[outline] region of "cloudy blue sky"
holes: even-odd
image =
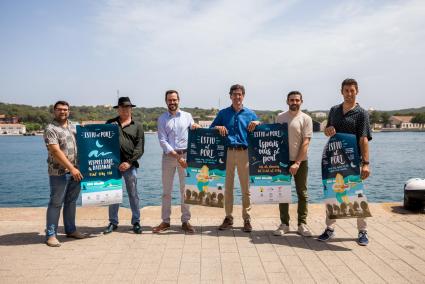
[[[116,104],[117,89],[121,95],[131,97],[136,105],[150,107],[164,105],[163,96],[165,90],[172,88],[181,91],[182,106],[207,108],[227,106],[230,102],[227,94],[229,86],[234,83],[243,83],[247,90],[245,105],[255,109],[282,110],[285,94],[292,90],[300,90],[305,96],[304,107],[310,110],[326,109],[342,100],[339,91],[341,81],[347,77],[357,78],[360,85],[359,103],[365,107],[386,110],[410,107],[425,106],[425,92],[422,84],[425,80],[425,1],[272,1],[152,1],[90,1],[84,0],[62,1],[23,1],[1,0],[0,8],[0,102],[40,105],[47,105],[64,98],[74,105]]]

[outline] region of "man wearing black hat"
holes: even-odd
[[[105,123],[117,124],[119,126],[120,156],[121,164],[118,166],[124,178],[132,212],[132,218],[131,222],[133,226],[133,232],[137,234],[141,234],[139,199],[137,189],[137,168],[139,167],[138,160],[144,153],[144,145],[145,141],[143,128],[141,123],[137,122],[132,119],[132,107],[137,107],[133,105],[128,97],[120,97],[118,101],[118,105],[113,107],[119,110],[118,111],[119,116],[109,120]],[[114,204],[109,206],[109,224],[103,234],[107,234],[117,229],[118,225],[118,216],[119,204]]]

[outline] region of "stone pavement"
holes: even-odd
[[[362,247],[356,244],[357,232],[354,219],[338,220],[336,231],[337,237],[328,243],[321,243],[312,238],[304,238],[296,234],[296,207],[291,204],[292,232],[282,237],[276,237],[271,234],[279,223],[277,205],[253,205],[252,214],[253,233],[248,234],[241,231],[240,205],[235,207],[235,229],[228,231],[217,231],[217,226],[221,223],[224,213],[223,209],[192,206],[192,224],[196,226],[197,234],[185,236],[180,229],[179,207],[173,207],[172,230],[158,235],[151,234],[151,228],[160,223],[160,207],[147,207],[142,210],[143,235],[136,235],[131,232],[130,211],[124,208],[120,209],[120,226],[117,232],[107,235],[101,233],[107,223],[107,208],[78,208],[77,223],[81,231],[91,233],[91,238],[80,240],[66,239],[61,228],[59,238],[62,243],[60,248],[48,248],[44,243],[45,208],[0,208],[0,283],[40,282],[115,283],[121,282],[144,283],[320,283],[425,283],[425,214],[408,214],[397,204],[371,204],[373,217],[369,219],[370,246]],[[324,228],[324,207],[320,204],[311,204],[308,222],[315,235],[320,234]]]

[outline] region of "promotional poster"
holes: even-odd
[[[188,163],[185,192],[185,203],[213,207],[224,207],[224,193],[226,158],[225,137],[221,136],[217,129],[210,129],[201,128],[194,130],[189,130],[189,134],[187,154],[187,163]]]
[[[288,170],[289,165],[288,129],[286,124],[263,124],[256,127],[254,131],[249,133],[248,139],[249,143],[249,154],[250,186],[251,202],[255,204],[264,204],[291,203],[291,176]]]
[[[77,137],[78,155],[80,168],[79,169],[84,178],[81,182],[82,194],[82,206],[97,206],[113,204],[122,202],[122,183],[121,174],[118,168],[120,163],[119,129],[117,125],[109,124],[92,124],[94,125],[77,126]]]
[[[330,219],[355,218],[364,217],[371,217],[371,215],[366,197],[364,191],[364,185],[360,176],[360,158],[356,138],[353,134],[338,133],[331,137],[325,147],[323,152],[322,163],[322,179],[324,187],[324,199],[326,206],[326,210],[327,214]]]

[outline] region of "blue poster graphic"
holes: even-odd
[[[356,136],[352,134],[338,133],[330,138],[324,149],[322,159],[322,180],[324,188],[324,199],[326,206],[326,210],[327,214],[330,219],[356,218],[363,217],[371,217],[367,199],[364,192],[364,185],[360,175],[360,157],[358,151]]]
[[[120,163],[119,129],[117,125],[109,124],[94,124],[83,126],[77,126],[77,143],[78,149],[79,169],[84,178],[81,182],[82,194],[82,206],[94,206],[114,204],[122,202],[122,183],[121,174],[118,168]]]
[[[287,123],[283,124],[263,124],[256,127],[254,131],[249,133],[248,139],[250,182],[250,191],[252,203],[257,204],[291,203],[291,175],[289,172],[289,157],[288,134]]]
[[[218,130],[212,129],[199,128],[194,130],[189,130],[188,146],[187,153],[187,160],[188,166],[186,170],[185,203],[213,207],[224,207],[224,193],[226,157],[225,138],[219,134]]]

